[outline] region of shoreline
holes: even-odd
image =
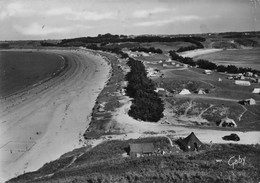
[[[1,158],[0,165],[1,163],[0,178],[8,179],[28,171],[33,171],[39,168],[47,162],[57,159],[63,154],[74,149],[83,146],[80,142],[81,134],[83,134],[88,126],[90,121],[91,112],[97,97],[101,91],[109,77],[109,63],[95,52],[78,49],[69,50],[65,49],[44,49],[45,51],[64,56],[69,59],[71,64],[65,73],[31,89],[23,96],[25,99],[19,102],[1,115],[1,120],[5,122],[1,124],[1,138],[0,143],[1,147],[0,152]],[[13,99],[13,102],[19,101],[21,99]]]

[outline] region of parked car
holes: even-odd
[[[240,140],[239,136],[236,134],[232,133],[232,134],[222,137],[223,140],[227,140],[238,141]]]

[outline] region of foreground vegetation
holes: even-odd
[[[65,154],[59,159],[45,165],[36,172],[27,173],[11,180],[9,182],[72,182],[76,183],[85,182],[93,183],[106,182],[170,182],[219,182],[223,183],[228,182],[234,183],[245,182],[259,182],[260,166],[260,160],[259,156],[260,150],[260,146],[244,145],[223,145],[215,144],[211,146],[206,145],[206,150],[199,152],[191,152],[187,153],[174,151],[173,147],[169,146],[169,142],[165,137],[141,139],[122,141],[109,141],[99,145],[92,149],[85,147]],[[126,150],[129,144],[134,142],[153,142],[156,149],[160,148],[167,152],[165,155],[154,155],[141,158],[135,158],[123,157],[122,154],[126,154]],[[244,163],[231,164],[240,158],[246,158]],[[67,166],[73,159],[76,161]],[[230,158],[232,158],[229,163]]]

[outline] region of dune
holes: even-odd
[[[191,58],[201,55],[212,53],[224,50],[222,49],[217,49],[213,48],[211,49],[199,49],[183,52],[179,53],[179,55],[181,55],[183,57],[191,57]]]
[[[86,50],[79,49],[77,50],[43,50],[47,52],[57,54],[68,60],[69,65],[66,71],[50,80],[37,86],[9,98],[0,100],[0,178],[5,180],[21,174],[25,172],[37,170],[45,163],[56,159],[66,152],[82,146],[80,139],[88,126],[91,119],[91,112],[98,95],[103,88],[109,76],[110,66],[102,57]]]

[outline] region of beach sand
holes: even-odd
[[[98,95],[103,88],[109,76],[110,66],[103,58],[85,50],[77,49],[79,50],[48,50],[48,52],[55,53],[69,60],[69,66],[68,70],[59,76],[54,78],[49,81],[18,95],[5,100],[1,98],[0,105],[0,175],[1,180],[6,180],[23,173],[36,170],[48,162],[56,159],[66,152],[82,146],[80,139],[84,133],[91,119],[91,112]]]
[[[201,55],[212,53],[220,51],[223,51],[223,49],[217,49],[213,48],[211,49],[199,49],[183,52],[179,53],[179,55],[181,55],[183,57],[191,57],[191,58]]]

